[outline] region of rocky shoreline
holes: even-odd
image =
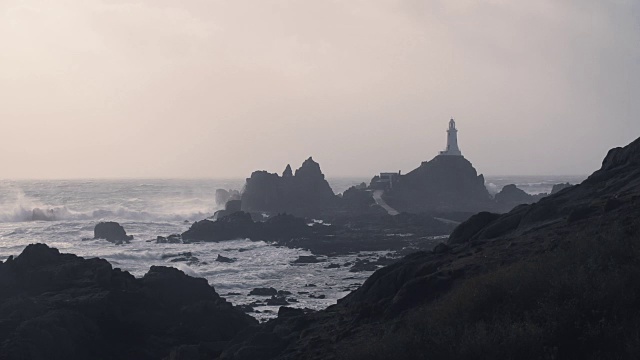
[[[226,301],[203,279],[192,278],[177,269],[153,266],[145,276],[137,279],[100,259],[85,259],[38,244],[29,246],[18,256],[0,264],[0,359],[245,359],[387,359],[391,358],[432,359],[571,359],[632,358],[640,352],[638,337],[640,293],[638,256],[640,251],[640,138],[626,147],[610,150],[600,169],[582,183],[559,191],[530,205],[519,205],[506,214],[477,213],[455,229],[446,244],[439,244],[430,251],[416,251],[397,261],[380,257],[374,263],[366,258],[353,265],[365,269],[381,266],[358,288],[329,308],[315,312],[281,306],[277,318],[261,324]],[[395,216],[361,220],[356,216],[334,218],[330,224],[309,224],[304,218],[288,215],[275,216],[264,222],[257,222],[246,212],[235,212],[215,222],[202,222],[180,236],[180,241],[220,241],[244,231],[243,235],[268,238],[277,246],[309,247],[316,255],[300,257],[294,261],[300,265],[325,263],[321,255],[362,250],[363,246],[386,247],[385,236],[397,240],[410,233],[403,247],[413,241],[423,241],[437,224],[445,224],[432,214]],[[280,306],[296,298],[285,289],[255,289],[256,302]],[[341,265],[326,261],[326,267]]]

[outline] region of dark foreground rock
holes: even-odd
[[[0,264],[0,359],[66,359],[163,359],[172,352],[183,353],[186,346],[204,358],[215,358],[222,349],[223,345],[241,331],[256,323],[254,319],[237,310],[217,294],[205,279],[191,278],[175,268],[153,266],[143,278],[137,279],[128,273],[112,267],[107,261],[95,258],[86,259],[70,254],[60,254],[57,250],[42,244],[28,245],[21,254]]]
[[[116,222],[100,222],[95,226],[94,231],[94,239],[104,239],[111,242],[116,243],[128,242],[133,239],[133,236],[129,236],[121,225]]]
[[[637,335],[640,328],[640,264],[637,260],[640,256],[640,139],[626,147],[612,150],[607,156],[601,169],[581,184],[559,192],[531,205],[521,205],[505,215],[484,214],[471,218],[441,251],[414,253],[395,263],[377,270],[360,288],[324,311],[309,314],[285,311],[278,318],[237,336],[222,353],[220,359],[475,359],[633,359],[640,353],[640,342]]]

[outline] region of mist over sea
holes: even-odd
[[[254,287],[272,287],[293,292],[299,303],[293,306],[320,309],[330,305],[363,282],[371,272],[350,273],[346,267],[325,270],[326,263],[299,265],[290,264],[301,255],[311,255],[306,251],[272,246],[260,241],[238,240],[217,243],[181,244],[157,244],[151,241],[160,235],[165,236],[186,231],[192,222],[212,216],[218,208],[215,202],[215,189],[242,189],[245,179],[214,180],[210,179],[184,180],[159,179],[137,180],[0,180],[0,260],[4,261],[10,255],[18,255],[27,244],[41,242],[57,248],[62,252],[73,253],[80,256],[105,258],[114,266],[130,272],[136,276],[143,276],[151,265],[175,266],[189,274],[206,278],[220,294],[235,304],[244,304],[251,301],[245,296]],[[490,193],[496,193],[505,185],[513,183],[530,194],[549,192],[554,184],[567,182],[580,183],[585,177],[575,176],[501,176],[485,178]],[[134,239],[129,245],[115,245],[104,240],[85,240],[93,237],[93,228],[100,221],[118,221]],[[367,178],[336,178],[328,180],[334,192],[341,193],[349,187],[370,180]],[[200,264],[188,266],[184,263],[172,262],[166,255],[190,252],[200,260]],[[33,221],[34,209],[38,209],[54,220],[46,221]],[[237,259],[236,263],[221,263],[214,261],[218,254]],[[342,263],[355,260],[356,254],[327,260]],[[310,298],[297,292],[325,295],[324,299]],[[276,314],[268,313],[255,314],[260,318],[267,318]],[[270,310],[277,312],[277,306]]]

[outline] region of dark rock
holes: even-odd
[[[277,289],[271,288],[254,288],[249,294],[249,296],[276,296],[278,293]]]
[[[492,207],[492,200],[484,184],[484,176],[478,175],[472,164],[462,156],[443,156],[439,155],[430,161],[422,163],[419,167],[405,175],[399,175],[395,185],[389,191],[385,192],[384,198],[389,205],[400,211],[412,212],[433,211],[479,211],[488,209]]]
[[[441,254],[446,253],[450,251],[450,247],[446,244],[444,243],[440,243],[434,247],[433,252],[435,254]]]
[[[289,304],[289,303],[286,299],[282,297],[272,296],[271,298],[266,300],[266,304],[269,306],[285,306]]]
[[[336,263],[332,263],[330,264],[324,268],[328,269],[339,268],[341,267],[341,265]]]
[[[128,242],[133,239],[133,236],[128,236],[126,232],[122,226],[116,222],[100,222],[95,226],[94,231],[94,239],[104,239],[111,242],[116,243]]]
[[[288,170],[282,176],[264,171],[256,171],[247,179],[244,191],[242,195],[242,210],[251,212],[286,213],[305,216],[313,216],[336,206],[338,200],[321,171],[318,164],[309,157],[292,176]]]
[[[530,204],[540,200],[549,194],[544,193],[533,195],[531,195],[522,190],[518,188],[514,184],[510,184],[503,187],[503,188],[499,193],[495,195],[495,201],[497,202],[498,208],[503,211],[509,211],[518,205],[523,204]]]
[[[225,257],[219,254],[216,259],[215,261],[219,262],[228,263],[232,263],[236,261],[236,260],[231,258]]]
[[[355,264],[351,267],[349,271],[352,272],[373,271],[375,271],[378,267],[377,265],[373,263],[366,259],[364,260],[356,259]]]
[[[255,311],[255,310],[252,306],[248,305],[239,305],[235,307],[239,308],[238,309],[246,313],[251,313]]]
[[[143,278],[137,279],[130,274],[111,267],[107,261],[95,258],[85,259],[69,254],[60,254],[57,250],[42,244],[28,245],[16,259],[0,264],[0,334],[3,340],[0,344],[0,358],[5,359],[161,359],[167,357],[173,350],[183,346],[195,346],[207,342],[227,342],[241,331],[257,323],[254,319],[237,310],[218,295],[205,279],[191,278],[175,268],[152,267]]]
[[[228,200],[225,205],[225,209],[228,213],[232,213],[241,211],[241,200]]]
[[[288,317],[294,317],[301,316],[305,314],[304,310],[300,309],[283,306],[279,308],[278,315],[279,318]]]
[[[283,290],[278,290],[277,295],[279,296],[283,296],[290,295],[293,294],[289,291]]]
[[[156,243],[173,243],[171,244],[178,243],[182,243],[182,240],[181,235],[177,234],[173,234],[171,235],[167,236],[169,237],[158,236],[156,240]]]
[[[282,177],[285,178],[293,177],[293,173],[290,164],[287,164],[287,165],[284,171],[283,172]]]
[[[327,260],[323,259],[320,259],[315,256],[300,256],[292,263],[301,264],[306,264],[315,263],[324,262]]]
[[[297,237],[310,236],[314,234],[314,229],[306,224],[305,219],[288,214],[278,214],[269,218],[263,222],[257,223],[253,230],[252,239],[259,240],[271,241],[292,239]]]
[[[553,185],[551,192],[551,194],[555,194],[565,189],[572,187],[573,185],[569,183],[559,183],[561,184],[557,184]]]
[[[447,242],[449,244],[461,244],[467,242],[475,235],[494,221],[500,217],[500,215],[487,212],[480,212],[458,226],[450,236]]]
[[[192,224],[189,230],[182,234],[182,239],[188,241],[220,241],[246,238],[250,237],[254,223],[249,214],[244,212],[236,212],[215,221],[207,220],[198,221]]]
[[[325,299],[326,297],[326,295],[322,294],[317,295],[313,294],[311,294],[310,293],[309,298],[318,299]]]

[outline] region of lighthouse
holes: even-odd
[[[440,155],[447,156],[463,156],[458,146],[457,137],[457,133],[458,131],[456,127],[455,120],[451,118],[447,132],[447,145],[446,150],[440,152]]]

